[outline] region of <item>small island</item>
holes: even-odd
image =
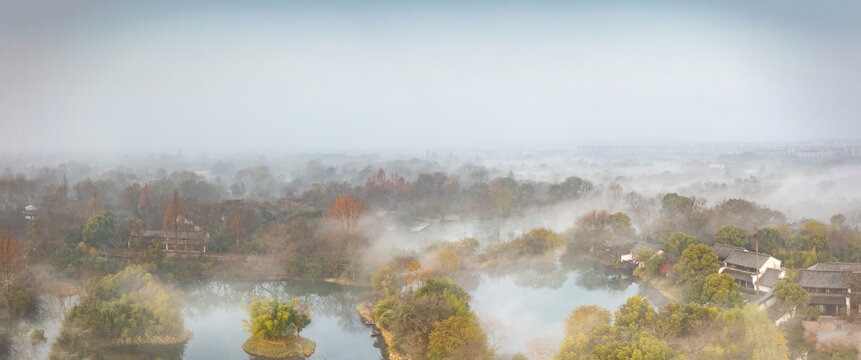
[[[299,332],[311,322],[310,313],[306,303],[294,298],[288,302],[282,302],[277,299],[264,299],[254,298],[251,304],[246,306],[249,313],[250,320],[243,320],[243,324],[247,332],[251,333],[251,337],[242,345],[242,349],[248,354],[265,358],[282,359],[309,357],[314,353],[317,344],[313,341],[299,336]]]

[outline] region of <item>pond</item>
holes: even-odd
[[[472,296],[471,304],[500,354],[529,353],[537,339],[556,346],[562,339],[564,318],[578,305],[597,304],[613,311],[630,296],[638,295],[647,297],[657,306],[667,301],[656,291],[638,284],[614,268],[591,262],[583,262],[573,266],[564,266],[557,263],[530,263],[482,270],[457,280]],[[183,310],[186,328],[194,334],[182,351],[181,357],[185,359],[251,359],[240,347],[249,335],[243,331],[242,320],[248,317],[243,305],[256,296],[286,299],[295,297],[308,302],[312,315],[312,323],[302,332],[302,336],[313,340],[318,344],[313,359],[385,359],[383,345],[357,315],[356,308],[370,289],[320,282],[282,281],[264,282],[241,282],[207,281],[185,285],[183,289],[187,303]],[[46,359],[60,324],[59,314],[25,322],[0,323],[6,330],[17,329],[17,333],[24,334],[35,328],[45,328],[49,343],[29,348],[21,358]],[[26,335],[19,335],[17,341],[26,341]]]
[[[639,284],[618,269],[588,261],[573,268],[550,263],[523,264],[485,271],[477,275],[476,283],[470,291],[472,308],[478,315],[482,325],[489,334],[491,343],[495,343],[498,353],[511,355],[520,352],[528,355],[534,347],[554,347],[562,342],[564,331],[564,320],[575,307],[582,305],[599,305],[611,311],[615,310],[631,296],[644,296],[655,306],[663,305],[668,300],[654,289]]]

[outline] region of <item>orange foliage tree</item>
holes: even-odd
[[[0,228],[0,271],[2,271],[3,279],[7,281],[11,279],[13,275],[19,271],[21,266],[23,266],[23,252],[21,248],[19,240],[15,237],[11,226],[7,225],[2,225]]]
[[[332,221],[342,224],[344,228],[349,231],[352,231],[355,221],[356,223],[364,210],[364,203],[360,200],[351,195],[337,197],[330,213],[330,217]]]
[[[179,231],[178,217],[183,214],[183,206],[179,195],[178,190],[175,189],[172,197],[169,202],[164,214],[163,223],[162,229],[168,231]]]

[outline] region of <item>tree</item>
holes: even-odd
[[[428,336],[429,345],[427,359],[432,360],[478,359],[486,352],[487,344],[486,335],[477,322],[470,316],[452,316],[447,319],[434,324],[433,329]]]
[[[564,242],[561,236],[551,230],[542,227],[534,229],[512,241],[520,255],[542,255],[547,252],[564,246]]]
[[[593,330],[599,326],[611,324],[611,315],[610,311],[597,305],[583,305],[572,310],[566,319],[565,325],[566,329],[565,334],[568,337],[576,338],[582,334],[589,335]]]
[[[729,307],[737,306],[742,303],[743,299],[739,291],[739,287],[732,276],[725,274],[718,274],[717,273],[706,276],[701,291],[700,302],[705,303],[723,304]]]
[[[839,228],[843,226],[846,220],[846,216],[842,214],[834,214],[830,219],[831,224],[834,226]]]
[[[694,237],[680,232],[676,232],[665,241],[663,245],[663,249],[668,253],[671,260],[675,261],[679,259],[684,251],[691,245],[697,243],[697,239]]]
[[[757,233],[758,237],[759,249],[762,252],[772,254],[776,253],[780,249],[785,247],[785,242],[782,235],[776,229],[770,228],[765,228],[759,229]]]
[[[676,277],[682,281],[687,281],[699,277],[705,277],[711,274],[717,273],[720,267],[718,259],[711,247],[704,244],[695,244],[690,246],[682,253],[681,260],[673,268]]]
[[[249,320],[243,320],[244,329],[256,337],[266,340],[279,340],[287,337],[298,336],[300,331],[306,327],[311,321],[310,314],[306,303],[298,301],[297,297],[288,302],[282,302],[275,298],[263,299],[255,297],[251,304],[245,306],[249,314]]]
[[[647,328],[655,324],[657,317],[656,312],[647,299],[637,296],[632,296],[614,313],[615,325],[625,327],[634,330],[642,328]]]
[[[330,217],[332,220],[342,224],[344,229],[348,231],[352,231],[355,221],[356,223],[364,210],[364,203],[351,195],[346,195],[336,198],[333,206],[330,212]]]
[[[608,217],[607,222],[611,232],[616,234],[629,235],[634,235],[634,230],[631,224],[631,218],[626,214],[622,212],[618,212],[613,214]]]
[[[787,359],[787,351],[786,340],[776,326],[768,318],[765,312],[759,310],[750,303],[742,307],[738,307],[719,313],[713,324],[714,329],[707,344],[697,357],[699,359],[746,359],[779,360]]]
[[[174,192],[164,213],[162,229],[166,231],[179,231],[179,218],[183,213],[184,209],[178,190],[174,188]]]
[[[0,225],[0,269],[3,273],[3,278],[6,283],[15,275],[21,272],[22,269],[25,265],[23,257],[23,250],[18,239],[14,237],[14,232],[10,225]]]
[[[591,359],[621,360],[636,359],[650,360],[673,359],[678,357],[679,353],[671,348],[667,343],[656,338],[647,332],[640,332],[635,334],[630,341],[613,341],[597,346],[593,349]]]
[[[574,176],[566,178],[562,183],[552,185],[550,189],[550,193],[553,198],[560,201],[569,200],[576,200],[591,192],[593,189],[593,185],[590,181]]]
[[[749,235],[747,231],[741,228],[731,225],[726,225],[717,231],[714,236],[717,243],[740,247],[746,247],[749,242]]]
[[[781,279],[775,284],[774,291],[774,295],[777,300],[779,305],[786,309],[788,309],[794,314],[799,307],[806,307],[809,303],[809,295],[805,289],[799,285],[786,279]]]
[[[109,239],[113,236],[115,229],[114,221],[110,214],[99,214],[89,219],[82,231],[82,239],[85,244],[92,248],[104,248],[108,243]]]
[[[497,209],[502,216],[507,216],[511,214],[514,208],[517,199],[516,198],[512,191],[505,187],[501,186],[493,186],[487,191],[492,199],[493,197]]]

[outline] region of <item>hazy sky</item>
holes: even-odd
[[[274,151],[482,148],[517,146],[568,147],[582,145],[717,141],[775,141],[832,138],[861,139],[861,1],[712,1],[548,2],[430,1],[426,2],[138,1],[0,1],[0,150],[111,152],[166,151]]]

